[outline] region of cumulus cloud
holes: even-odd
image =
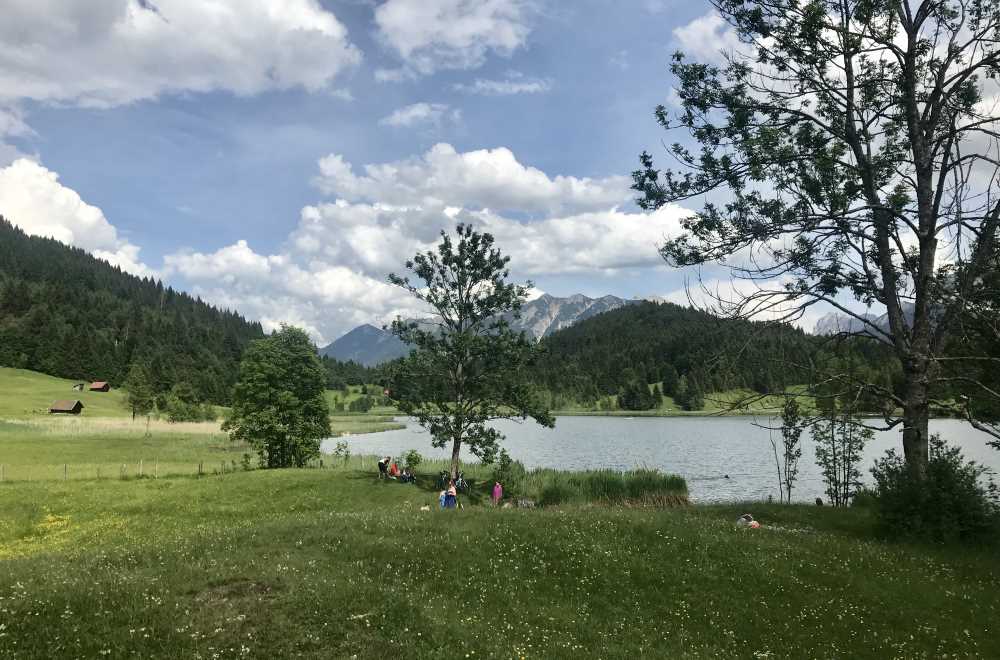
[[[183,252],[166,256],[164,260],[164,274],[183,277],[191,286],[190,291],[217,305],[238,310],[249,317],[259,319],[267,331],[277,329],[281,323],[290,323],[304,328],[321,347],[355,325],[392,318],[396,315],[411,316],[424,313],[403,290],[343,265],[297,253],[292,245],[291,252],[277,255],[258,255],[244,240],[211,253]]]
[[[422,156],[401,162],[364,166],[364,175],[355,175],[353,165],[337,154],[322,159],[319,184],[338,199],[303,207],[297,227],[276,254],[259,254],[243,241],[209,253],[182,252],[165,258],[165,272],[184,278],[194,292],[217,304],[231,306],[274,327],[282,320],[303,325],[321,345],[360,323],[386,320],[397,314],[408,316],[427,314],[403,291],[385,283],[388,272],[400,272],[404,262],[417,252],[433,249],[441,232],[461,221],[493,234],[503,252],[510,255],[514,278],[569,274],[605,274],[662,264],[657,248],[665,238],[677,235],[687,210],[670,205],[648,215],[617,208],[627,192],[627,183],[616,178],[593,180],[550,175],[519,163],[508,149],[458,153],[448,145],[439,145]]]
[[[402,58],[409,70],[426,75],[442,69],[471,69],[481,66],[490,52],[507,56],[524,45],[531,30],[529,24],[530,4],[522,0],[438,0],[432,3],[425,0],[389,0],[375,10],[375,21],[381,40]],[[391,80],[387,71],[383,80]]]
[[[267,90],[300,87],[313,91],[326,88],[337,75],[361,60],[361,52],[350,43],[345,26],[315,0],[158,0],[155,5],[145,0],[35,0],[5,5],[0,26],[0,97],[21,98],[96,106],[110,106],[152,98],[169,92],[226,90],[238,94],[252,94]]]
[[[461,118],[461,111],[457,109],[451,109],[448,104],[419,102],[398,109],[389,115],[380,120],[379,124],[395,127],[412,127],[416,125],[423,125],[440,126],[446,119],[457,123]]]
[[[712,11],[695,19],[688,23],[673,30],[673,36],[677,42],[678,48],[689,59],[693,61],[718,64],[724,62],[723,53],[741,50],[742,46],[736,33],[717,12]]]
[[[61,184],[56,173],[29,159],[20,158],[0,170],[0,214],[29,234],[54,238],[58,241],[85,249],[119,267],[137,275],[151,275],[152,271],[139,260],[139,248],[118,236],[117,230],[106,218],[101,209],[84,202],[76,191]]]
[[[454,90],[467,93],[491,96],[526,94],[535,94],[548,92],[552,85],[551,80],[525,77],[521,72],[510,71],[503,79],[485,79],[477,78],[472,84],[465,84],[461,83],[453,85]]]
[[[531,213],[610,208],[630,200],[629,183],[626,177],[618,176],[597,179],[558,175],[551,178],[539,169],[521,164],[509,149],[503,148],[458,152],[451,144],[439,143],[419,157],[386,163],[365,165],[361,176],[337,153],[320,159],[320,175],[313,181],[323,193],[354,201],[364,200],[394,205],[437,207],[451,206],[481,209],[514,210]]]

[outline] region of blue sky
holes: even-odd
[[[627,178],[643,148],[658,151],[665,136],[653,120],[652,109],[670,98],[669,55],[678,48],[710,60],[731,39],[705,3],[664,0],[438,0],[336,1],[220,0],[210,8],[196,0],[13,1],[0,28],[0,212],[32,233],[55,236],[137,272],[152,275],[273,326],[284,321],[303,325],[323,344],[358,324],[414,310],[404,295],[384,283],[386,273],[457,220],[471,221],[495,234],[512,259],[514,274],[555,295],[665,296],[682,301],[685,274],[669,270],[655,254],[658,241],[676,230],[685,209],[670,207],[652,216],[641,214],[631,201]]]

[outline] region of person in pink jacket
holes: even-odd
[[[494,506],[499,505],[501,499],[503,495],[503,488],[499,481],[496,481],[493,488],[492,493],[492,499]]]

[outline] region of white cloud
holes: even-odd
[[[25,123],[22,112],[14,105],[8,107],[0,106],[0,167],[4,167],[21,157],[26,157],[13,145],[5,141],[13,137],[26,137],[35,135],[34,131]]]
[[[461,118],[461,111],[457,109],[451,109],[447,104],[419,102],[398,109],[388,116],[380,120],[379,124],[395,127],[411,127],[415,125],[425,125],[440,126],[445,119],[457,123]]]
[[[550,80],[524,77],[521,73],[512,70],[502,79],[484,79],[478,78],[471,84],[456,84],[452,87],[457,91],[490,96],[545,93],[551,89],[552,84]]]
[[[395,68],[391,69],[383,68],[376,68],[374,74],[375,82],[401,82],[407,80],[411,80],[416,77],[413,72],[405,68]]]
[[[404,262],[418,252],[433,249],[442,230],[452,230],[456,222],[466,222],[493,234],[501,251],[511,256],[513,278],[579,273],[605,274],[663,264],[657,249],[666,237],[676,236],[687,210],[671,205],[649,214],[619,210],[616,205],[627,196],[627,183],[615,177],[598,180],[549,175],[519,163],[508,149],[458,153],[448,145],[438,145],[419,158],[364,167],[365,176],[355,176],[353,166],[338,154],[322,159],[319,185],[341,199],[303,207],[298,225],[276,255],[261,255],[242,241],[211,253],[179,253],[165,258],[165,272],[183,277],[197,295],[275,325],[281,320],[298,323],[309,330],[318,343],[326,343],[360,323],[385,320],[398,313],[408,316],[426,314],[405,292],[386,283],[388,272],[403,272]]]
[[[516,210],[528,213],[574,211],[611,208],[630,199],[628,180],[621,175],[598,179],[561,176],[550,177],[539,169],[521,164],[510,150],[502,147],[458,153],[450,144],[439,143],[418,158],[364,166],[364,175],[358,176],[341,155],[332,154],[320,160],[320,174],[313,182],[322,192],[353,201],[365,200],[387,204],[432,207],[452,206],[479,209]]]
[[[56,173],[29,159],[20,158],[0,170],[0,214],[29,234],[50,237],[64,243],[82,248],[136,275],[151,275],[152,271],[138,260],[139,248],[118,236],[117,230],[106,218],[101,209],[84,202],[76,191],[61,184]]]
[[[12,106],[10,107],[0,107],[0,137],[23,137],[35,135],[34,131],[25,123],[23,113],[16,107]]]
[[[259,319],[267,330],[276,329],[282,323],[290,323],[306,329],[321,347],[352,327],[378,319],[387,319],[397,314],[409,316],[423,313],[408,294],[401,289],[347,267],[294,253],[271,255],[255,253],[244,240],[211,253],[184,252],[164,257],[164,272],[170,276],[179,275],[191,284],[191,292],[217,305],[238,310],[249,317]]]
[[[493,52],[502,55],[509,55],[525,44],[531,29],[528,22],[531,5],[523,0],[389,0],[375,10],[375,20],[381,39],[403,59],[409,69],[424,75],[443,69],[471,69],[482,65],[488,53]]]
[[[761,321],[788,321],[807,332],[812,332],[819,318],[835,309],[829,305],[822,303],[803,308],[801,304],[783,293],[785,284],[790,282],[790,278],[779,278],[763,281],[753,281],[731,277],[709,277],[688,281],[685,287],[673,290],[657,298],[662,301],[670,302],[684,306],[690,305],[698,309],[722,316],[737,314]]]
[[[5,4],[0,29],[0,97],[109,106],[152,98],[170,92],[226,90],[239,94],[254,94],[266,90],[299,87],[314,91],[326,88],[338,74],[360,61],[360,51],[350,43],[346,28],[315,0],[157,0],[155,5],[145,0],[32,0]]]
[[[688,23],[673,30],[673,35],[677,42],[678,48],[689,60],[704,63],[719,64],[724,61],[723,53],[727,52],[738,51],[743,47],[736,33],[717,12],[712,11]]]

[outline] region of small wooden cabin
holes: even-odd
[[[53,402],[49,410],[50,414],[71,414],[76,415],[80,414],[85,405],[79,400],[61,400]]]
[[[109,392],[111,388],[109,383],[104,381],[96,381],[91,383],[88,390],[95,392]]]

